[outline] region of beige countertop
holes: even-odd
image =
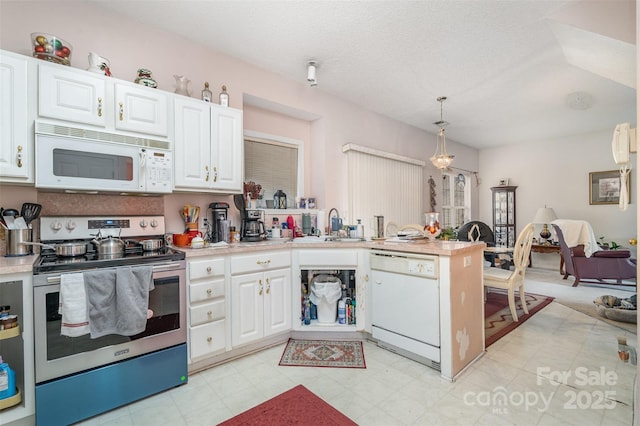
[[[39,254],[33,254],[35,255],[10,257],[2,256],[0,258],[0,274],[4,274],[23,273],[27,272],[30,273],[32,272],[34,262],[39,258]]]
[[[484,242],[430,241],[425,239],[408,242],[369,241],[329,242],[297,242],[291,240],[285,241],[281,240],[275,241],[267,240],[259,242],[243,242],[229,245],[225,247],[208,247],[197,249],[192,249],[188,247],[173,247],[185,252],[187,258],[217,255],[248,253],[267,250],[290,249],[356,249],[363,248],[394,251],[423,254],[450,256],[462,254],[484,248],[486,246]]]
[[[231,244],[225,247],[207,247],[199,249],[194,249],[186,247],[173,247],[184,252],[187,258],[218,255],[239,254],[282,249],[286,250],[295,249],[356,249],[363,248],[394,251],[423,254],[428,254],[448,256],[458,255],[484,248],[485,244],[481,242],[429,241],[425,239],[399,243],[377,241],[322,242],[318,243],[304,242],[297,242],[289,240],[280,240],[274,241],[268,240],[257,242],[246,242]],[[0,257],[0,275],[8,274],[31,272],[34,263],[40,255],[35,255],[11,257]]]

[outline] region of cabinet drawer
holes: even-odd
[[[209,303],[193,307],[190,307],[190,325],[194,326],[223,319],[225,318],[225,301],[223,298],[212,303]]]
[[[225,330],[225,320],[222,320],[190,328],[189,337],[190,359],[194,359],[220,351],[225,349],[226,345]]]
[[[246,273],[281,268],[286,268],[290,267],[290,252],[263,252],[265,253],[237,256],[233,256],[231,259],[231,274],[237,274]]]
[[[223,276],[225,272],[224,269],[224,258],[209,258],[209,259],[189,261],[189,280],[195,280],[203,278],[219,276]]]
[[[189,299],[190,303],[203,302],[201,301],[213,300],[219,298],[224,297],[225,293],[225,278],[220,278],[205,282],[196,284],[189,285]]]

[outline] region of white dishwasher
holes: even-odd
[[[379,346],[423,363],[440,371],[440,337],[438,260],[437,256],[378,250],[373,250],[370,255],[371,274],[372,278],[371,299],[372,336],[377,340]]]

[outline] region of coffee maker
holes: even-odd
[[[213,243],[225,241],[225,238],[223,230],[223,225],[222,221],[227,221],[227,213],[229,208],[229,204],[225,202],[214,202],[209,205],[209,210],[210,208],[212,216],[211,219],[211,226],[210,235],[208,236],[208,240]]]
[[[238,194],[234,196],[234,203],[240,212],[241,214],[241,230],[240,237],[241,241],[253,242],[260,241],[266,238],[267,235],[262,217],[262,210],[250,210],[246,209],[246,204],[243,195]]]
[[[266,232],[263,220],[262,219],[262,212],[259,210],[245,210],[246,216],[243,220],[242,224],[241,237],[241,241],[259,241],[266,238]]]

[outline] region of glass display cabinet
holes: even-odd
[[[496,247],[505,247],[510,248],[514,246],[517,237],[516,232],[516,186],[500,186],[491,188],[492,194],[493,226]]]

